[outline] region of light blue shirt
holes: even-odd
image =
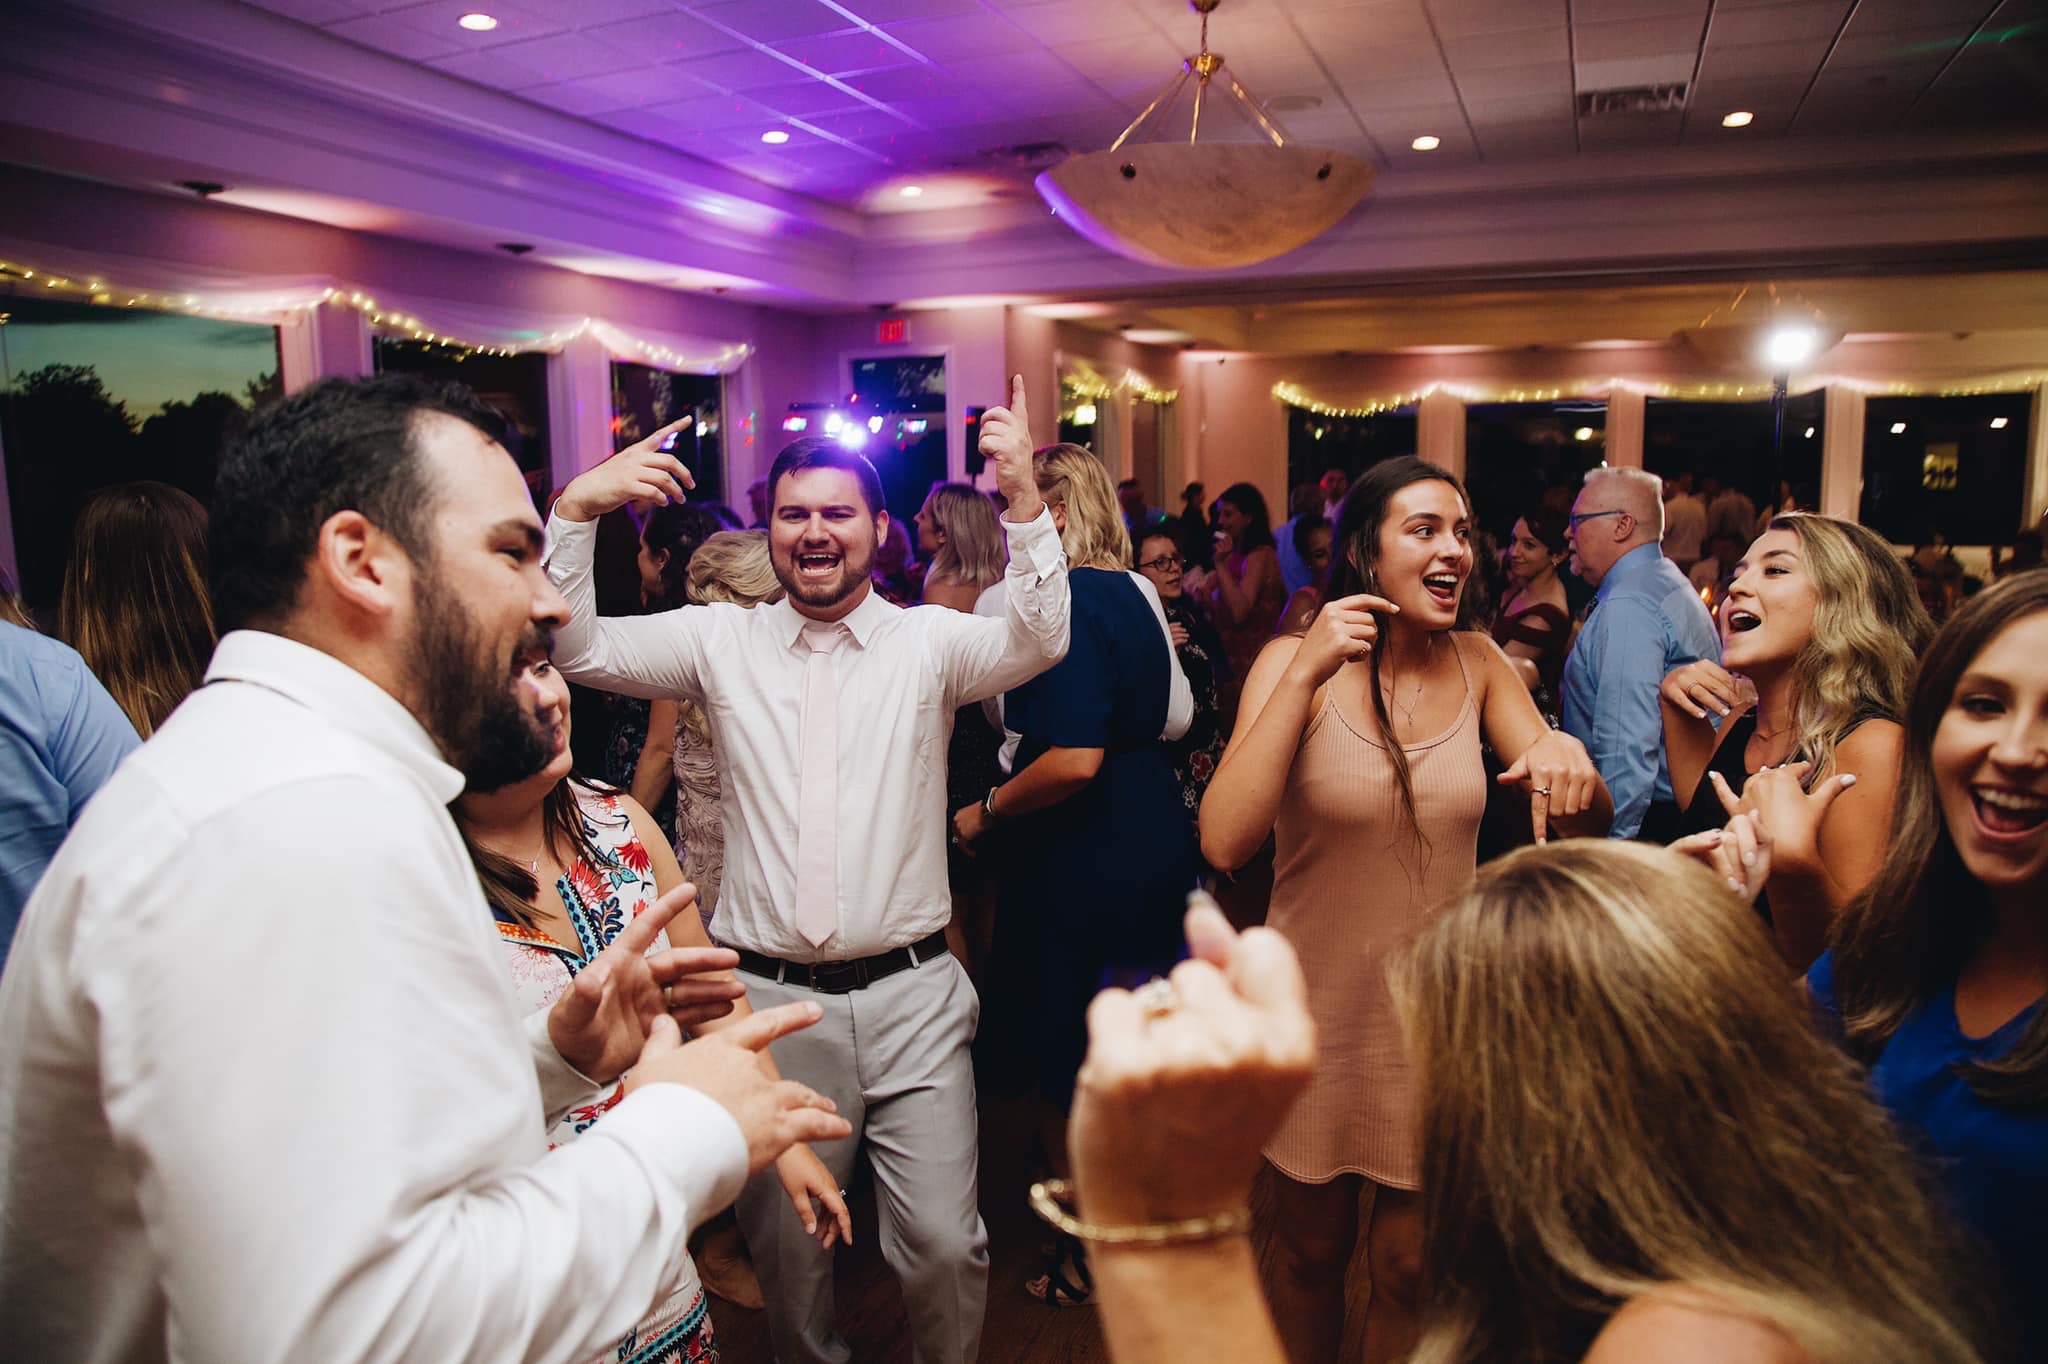
[[[1295,547],[1293,532],[1299,518],[1295,518],[1283,523],[1274,532],[1276,553],[1280,566],[1284,588],[1289,598],[1312,581],[1312,571]]]
[[[1701,658],[1720,660],[1719,640],[1711,616],[1688,581],[1653,543],[1626,552],[1609,570],[1597,590],[1590,611],[1567,660],[1563,680],[1563,729],[1584,743],[1614,801],[1610,838],[1634,838],[1652,802],[1673,799],[1665,751],[1658,687],[1671,669]]]
[[[89,799],[140,741],[131,723],[73,649],[35,632],[0,621],[0,965],[4,963],[22,908]]]

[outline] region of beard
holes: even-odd
[[[554,732],[521,704],[511,665],[493,657],[480,632],[457,599],[428,565],[419,577],[415,598],[416,624],[406,667],[421,708],[420,719],[451,765],[463,772],[468,792],[491,792],[538,774],[555,755]],[[529,621],[513,657],[525,658],[552,648],[551,630]]]
[[[842,603],[868,582],[876,558],[876,545],[871,541],[864,553],[856,554],[854,547],[843,548],[838,577],[830,582],[820,583],[803,580],[796,564],[803,552],[800,545],[785,566],[778,556],[771,556],[771,565],[778,581],[790,599],[805,606],[826,610]]]

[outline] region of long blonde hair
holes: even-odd
[[[1809,788],[1830,775],[1836,746],[1855,726],[1874,716],[1898,721],[1903,715],[1918,656],[1934,629],[1907,570],[1880,537],[1859,524],[1815,513],[1791,513],[1772,518],[1769,529],[1791,531],[1800,541],[1802,563],[1816,585],[1816,597],[1811,638],[1792,664],[1792,706],[1797,751],[1813,764],[1806,782]]]
[[[691,604],[729,603],[748,608],[778,599],[784,591],[773,569],[766,531],[722,531],[709,536],[690,557],[685,577],[685,595]],[[708,736],[708,724],[699,706],[686,701],[679,703],[678,722],[701,740]]]
[[[1070,567],[1088,567],[1122,571],[1131,561],[1130,539],[1109,473],[1099,458],[1084,447],[1061,442],[1034,451],[1034,473],[1041,497],[1049,507],[1063,507],[1065,521],[1062,542]]]
[[[980,591],[987,588],[1003,577],[1007,562],[1007,541],[1000,527],[995,509],[986,494],[965,483],[939,483],[932,487],[926,505],[934,523],[947,537],[934,555],[926,579],[928,586],[934,579],[959,582]]]
[[[1482,868],[1470,892],[1438,916],[1389,977],[1422,1088],[1420,1130],[1428,1307],[1414,1363],[1579,1359],[1615,1310],[1642,1295],[1686,1291],[1771,1323],[1821,1362],[1978,1360],[1957,1287],[1943,1272],[1949,1237],[1916,1179],[1906,1151],[1849,1060],[1816,1031],[1755,915],[1700,865],[1665,850],[1602,840],[1574,840],[1521,850]]]
[[[184,698],[201,683],[217,637],[207,586],[207,512],[194,497],[168,484],[145,481],[109,487],[92,494],[75,522],[59,607],[59,633],[85,661],[145,740]]]

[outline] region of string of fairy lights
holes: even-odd
[[[1434,393],[1445,393],[1467,404],[1541,403],[1569,399],[1602,398],[1618,390],[1663,399],[1700,402],[1746,402],[1767,399],[1775,393],[1772,383],[1719,382],[1715,383],[1649,382],[1612,378],[1541,387],[1489,387],[1459,384],[1433,384],[1412,391],[1331,403],[1286,380],[1271,385],[1271,396],[1283,404],[1324,418],[1363,419],[1414,405]],[[1954,397],[2031,391],[2048,384],[2048,371],[2016,371],[1970,378],[1927,382],[1900,381],[1879,382],[1835,376],[1809,383],[1802,391],[1839,386],[1870,396],[1931,396]]]
[[[251,300],[236,294],[234,302],[201,294],[122,288],[97,275],[68,275],[0,259],[0,287],[10,283],[43,295],[102,306],[177,312],[226,320],[275,319],[306,312],[321,305],[349,308],[361,313],[381,335],[446,350],[459,360],[478,355],[504,357],[526,352],[554,352],[585,336],[594,336],[613,351],[630,351],[653,367],[674,370],[722,370],[752,354],[751,346],[737,342],[706,353],[689,353],[640,337],[620,325],[589,316],[551,331],[516,334],[513,342],[464,338],[400,309],[382,304],[363,290],[329,287],[291,291]],[[4,298],[0,298],[0,321],[6,320]]]

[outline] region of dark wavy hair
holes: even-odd
[[[1227,487],[1218,497],[1217,502],[1228,502],[1247,518],[1248,525],[1237,546],[1240,552],[1247,553],[1262,547],[1275,547],[1268,510],[1263,496],[1255,486],[1247,482],[1240,482]]]
[[[774,517],[773,500],[785,475],[815,468],[832,468],[848,471],[856,476],[871,517],[888,511],[877,468],[865,456],[842,445],[834,437],[801,437],[782,449],[772,463],[769,475],[771,503],[769,517]]]
[[[1834,932],[1835,978],[1847,1045],[1861,1059],[1873,1063],[1909,1014],[1953,985],[1969,956],[1991,931],[1991,911],[1982,887],[1965,867],[1946,823],[1931,760],[1932,741],[1963,674],[1987,645],[2012,623],[2048,610],[2048,568],[2019,573],[1964,601],[1927,646],[1905,708],[1905,739],[1885,863],[1837,921]],[[2048,1009],[2041,1009],[2011,1051],[1998,1059],[1965,1063],[1959,1070],[1977,1096],[1998,1107],[2036,1112],[2048,1107]]]
[[[1376,462],[1359,476],[1343,499],[1332,535],[1333,559],[1325,601],[1333,601],[1363,593],[1382,594],[1375,569],[1379,554],[1381,527],[1394,494],[1415,483],[1433,480],[1448,483],[1469,510],[1470,500],[1460,481],[1448,471],[1411,454]],[[1372,684],[1369,689],[1374,712],[1394,768],[1404,810],[1419,839],[1423,838],[1417,818],[1411,770],[1406,754],[1395,735],[1381,683],[1381,651],[1375,648],[1368,656]],[[1374,612],[1381,636],[1386,634],[1392,617]],[[1467,628],[1467,603],[1461,596],[1459,628]]]
[[[713,535],[727,528],[725,524],[710,506],[684,502],[655,507],[649,512],[642,527],[641,538],[649,552],[665,555],[660,568],[662,586],[661,599],[648,605],[658,608],[680,607],[687,602],[687,569],[696,550]]]
[[[1568,518],[1566,513],[1546,504],[1539,503],[1527,508],[1522,517],[1532,537],[1539,541],[1552,554],[1564,553],[1568,547],[1567,530]]]

